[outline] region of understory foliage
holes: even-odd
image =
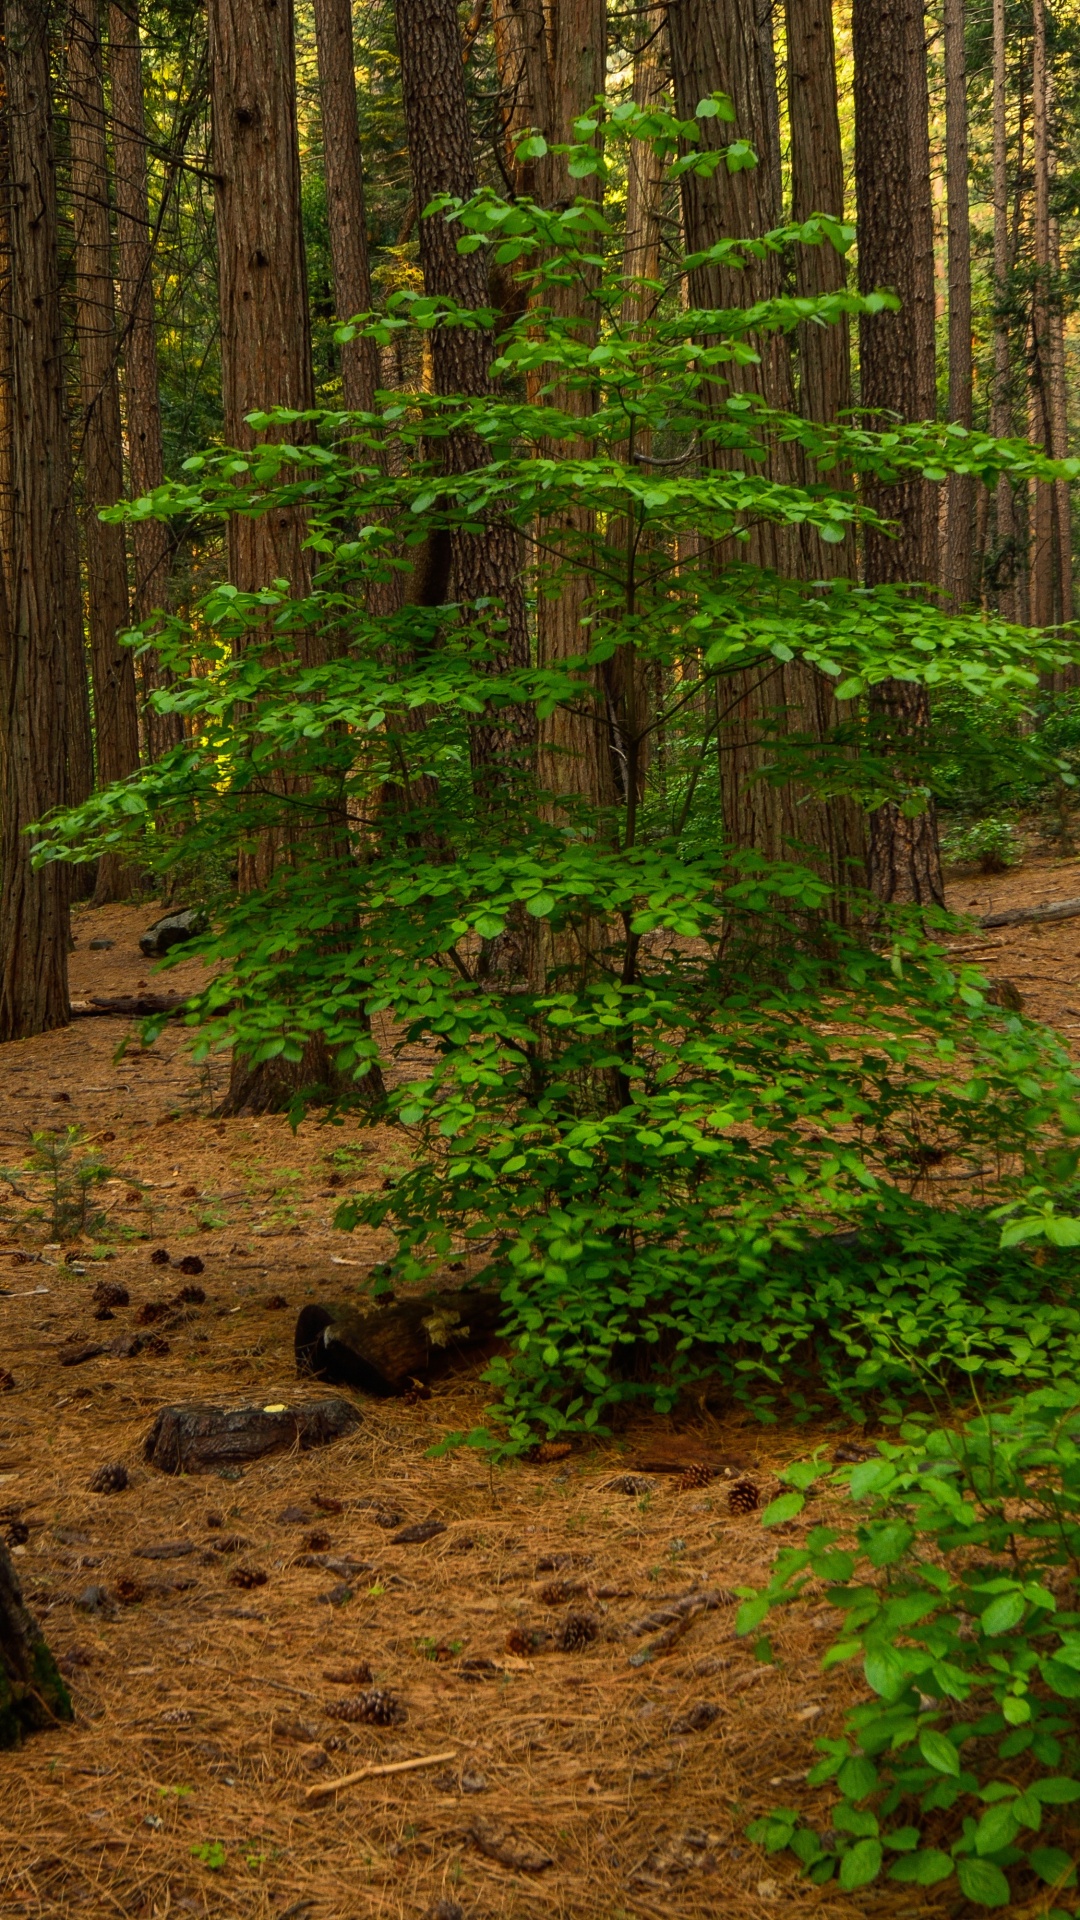
[[[781,1525],[799,1515],[810,1492],[842,1492],[864,1511],[849,1525],[812,1527],[804,1546],[779,1549],[768,1589],[745,1598],[737,1626],[743,1634],[758,1630],[773,1609],[813,1598],[843,1616],[824,1665],[860,1660],[869,1695],[849,1713],[843,1736],[823,1739],[807,1782],[830,1793],[820,1830],[795,1809],[778,1808],[749,1831],[771,1851],[792,1850],[811,1879],[853,1891],[880,1878],[929,1888],[955,1877],[965,1898],[987,1908],[1010,1906],[1068,1919],[1052,1898],[1075,1896],[1075,1805],[1080,1799],[1080,1408],[1073,1383],[1032,1393],[952,1429],[909,1418],[896,1445],[882,1440],[875,1458],[831,1472],[813,1460],[787,1470],[790,1487],[763,1514],[764,1524]]]
[[[869,511],[840,476],[1071,477],[1077,465],[954,427],[821,426],[767,409],[733,380],[769,331],[881,308],[890,296],[843,293],[701,314],[680,299],[686,262],[669,282],[627,285],[617,232],[591,200],[554,212],[484,193],[430,210],[519,276],[526,309],[518,320],[403,291],[357,322],[381,344],[438,328],[484,328],[497,384],[486,397],[383,394],[373,414],[257,415],[267,440],[249,455],[217,450],[187,461],[182,479],[115,513],[209,524],[234,514],[303,513],[318,569],[310,594],[278,581],[252,596],[221,580],[189,619],[160,618],[153,643],[178,677],[154,702],[185,715],[185,743],[48,828],[39,857],[84,859],[117,847],[165,877],[181,861],[226,872],[241,848],[273,847],[259,891],[208,897],[215,929],[199,945],[217,971],[189,1012],[198,1050],[234,1045],[252,1064],[328,1048],[335,1116],[358,1107],[401,1128],[409,1167],[391,1189],[346,1200],[338,1223],[386,1225],[398,1239],[390,1279],[416,1282],[458,1257],[505,1290],[509,1354],[491,1369],[510,1447],[539,1429],[598,1425],[635,1397],[661,1406],[718,1377],[769,1417],[780,1398],[879,1396],[887,1413],[929,1379],[1056,1371],[1077,1353],[1072,1260],[1077,1086],[1057,1039],[989,1002],[980,976],[933,944],[945,918],[882,910],[797,843],[774,861],[733,845],[716,778],[724,721],[751,677],[767,685],[794,663],[824,675],[842,705],[831,735],[811,740],[778,715],[756,779],[794,782],[806,802],[921,810],[935,786],[929,742],[878,737],[866,695],[889,678],[917,682],[1015,727],[1061,652],[1054,640],[905,591],[812,577]],[[393,581],[449,542],[452,578],[492,530],[520,539],[532,640],[514,655],[511,609],[489,598],[394,606]],[[626,106],[611,118],[608,141],[650,140],[670,171],[752,163],[741,146],[700,154],[697,124]],[[708,257],[736,266],[762,249],[850,245],[851,230],[818,216],[756,242],[722,239]],[[766,521],[787,530],[810,578],[783,580],[741,564],[749,532]],[[579,652],[545,660],[535,638],[547,596],[581,594]],[[563,744],[568,715],[599,743],[600,785]],[[559,318],[557,292],[569,280],[587,295],[588,326]],[[579,174],[604,165],[587,118],[569,158]],[[385,1096],[370,1071],[396,1054],[410,1064]],[[648,293],[654,317],[627,325],[627,291]],[[1034,742],[1025,751],[1049,777],[1074,777]],[[1019,1208],[1015,1249],[1001,1251],[1001,1209]]]

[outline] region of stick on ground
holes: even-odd
[[[371,1777],[390,1775],[423,1768],[451,1761],[456,1758],[456,1752],[450,1751],[393,1763],[365,1767],[355,1772],[308,1788],[305,1797],[309,1802]]]

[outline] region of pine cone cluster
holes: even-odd
[[[406,1710],[393,1692],[383,1689],[371,1689],[352,1698],[330,1703],[325,1709],[328,1716],[342,1721],[380,1726],[402,1724],[407,1717]]]
[[[104,1464],[93,1474],[88,1484],[88,1490],[98,1493],[112,1493],[125,1490],[129,1484],[129,1477],[126,1469],[121,1462]]]
[[[372,1680],[372,1672],[367,1662],[361,1661],[344,1667],[326,1670],[322,1675],[323,1679],[335,1684],[352,1685],[362,1688],[370,1687]]]
[[[760,1495],[758,1487],[753,1481],[744,1478],[734,1483],[730,1490],[728,1500],[729,1510],[733,1515],[746,1514],[756,1511],[760,1504]]]
[[[266,1585],[269,1577],[264,1570],[244,1565],[240,1565],[232,1569],[228,1576],[228,1583],[240,1589],[249,1590]]]
[[[583,1613],[571,1613],[566,1619],[557,1638],[557,1646],[560,1651],[570,1653],[580,1651],[597,1638],[599,1628],[598,1623],[592,1615]]]
[[[677,1484],[677,1491],[684,1492],[695,1490],[708,1486],[714,1477],[714,1470],[704,1462],[696,1462],[687,1465],[679,1477]]]

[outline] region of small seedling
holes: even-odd
[[[190,1849],[191,1854],[196,1858],[209,1870],[217,1871],[224,1867],[227,1856],[224,1844],[219,1841],[207,1841],[193,1844]]]

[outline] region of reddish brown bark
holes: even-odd
[[[10,172],[12,331],[11,399],[13,500],[11,605],[0,601],[3,791],[0,851],[0,1040],[20,1038],[67,1023],[70,871],[59,863],[33,870],[26,828],[52,808],[82,796],[70,763],[71,719],[80,709],[72,687],[82,664],[82,628],[77,589],[75,524],[71,504],[72,470],[66,409],[57,241],[57,211],[49,56],[49,11],[43,0],[8,0],[4,18]]]
[[[949,419],[971,429],[973,419],[971,243],[969,220],[968,135],[964,0],[945,0],[946,169],[948,238],[948,301]],[[947,535],[942,578],[945,591],[956,605],[969,602],[974,590],[974,482],[970,476],[951,475],[947,491]]]
[[[328,223],[337,314],[343,322],[371,308],[371,287],[367,247],[362,159],[358,124],[351,0],[314,0]],[[359,337],[341,347],[342,394],[345,407],[351,411],[371,411],[379,372],[376,343]]]

